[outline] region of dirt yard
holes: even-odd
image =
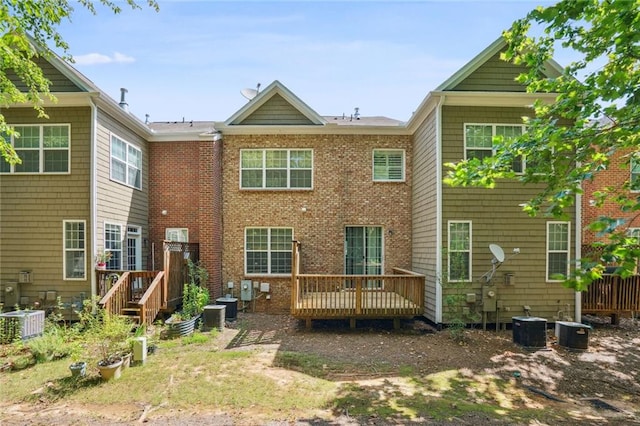
[[[586,318],[583,322],[593,324],[589,334],[589,344],[587,350],[571,350],[557,345],[554,329],[547,329],[547,346],[539,349],[528,349],[513,343],[511,330],[467,330],[463,342],[453,340],[448,331],[437,331],[421,320],[404,321],[400,330],[394,330],[391,321],[360,321],[356,330],[349,329],[347,322],[332,321],[314,322],[314,328],[308,331],[302,323],[288,316],[240,313],[236,321],[230,323],[214,344],[221,350],[250,350],[258,353],[291,352],[316,356],[343,367],[327,372],[326,379],[363,386],[398,375],[402,371],[409,371],[411,377],[423,377],[440,372],[461,369],[471,375],[490,374],[518,384],[519,388],[543,410],[552,409],[577,415],[563,418],[561,423],[526,423],[530,426],[546,424],[581,425],[619,425],[640,424],[640,323],[623,319],[618,327],[596,318]],[[383,419],[355,419],[346,413],[334,412],[332,421],[269,422],[268,425],[371,425],[404,424],[468,425],[513,424],[508,421],[496,422],[481,414],[466,415],[449,422],[408,422]],[[251,422],[251,411],[244,412],[242,422],[236,416],[194,412],[187,413],[170,411],[156,416],[148,416],[144,423],[165,426],[184,424],[229,425],[264,424]],[[25,404],[10,407],[0,403],[0,411],[12,410],[13,421],[5,424],[40,424],[36,407]],[[81,408],[67,402],[45,408],[50,412],[64,414],[55,425],[83,424]],[[281,379],[300,373],[270,364],[268,360],[262,367],[265,374]]]

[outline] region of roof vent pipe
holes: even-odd
[[[129,91],[125,88],[122,88],[120,89],[121,93],[121,97],[119,105],[122,109],[128,112],[128,104],[125,99],[126,95],[126,93]]]

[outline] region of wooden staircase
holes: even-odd
[[[129,317],[135,322],[139,324],[151,325],[160,311],[167,307],[167,293],[165,275],[164,271],[125,271],[106,293],[99,303],[103,308],[112,313]]]

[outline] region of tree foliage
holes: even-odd
[[[55,102],[55,98],[50,91],[51,82],[45,77],[37,62],[38,57],[47,57],[53,54],[53,49],[60,49],[63,59],[72,61],[69,51],[69,47],[57,29],[64,20],[71,20],[74,10],[72,3],[84,7],[95,15],[97,11],[96,6],[100,4],[116,14],[122,11],[120,4],[126,4],[134,9],[142,8],[136,0],[128,0],[121,2],[114,0],[80,0],[73,2],[66,0],[0,0],[0,108],[16,104],[28,104],[33,106],[39,117],[47,117],[43,105],[45,98]],[[0,138],[0,153],[5,160],[13,164],[20,163],[20,159],[5,138]],[[11,135],[15,132],[6,122],[4,115],[0,114],[0,135]],[[158,3],[154,0],[146,0],[147,5],[158,11]]]
[[[523,118],[528,130],[523,136],[512,139],[495,138],[496,155],[481,161],[473,159],[451,164],[447,180],[452,185],[480,185],[492,188],[500,178],[518,179],[526,184],[542,183],[544,188],[523,207],[531,216],[541,213],[561,218],[582,192],[582,184],[609,169],[612,155],[623,155],[628,169],[631,161],[640,161],[640,34],[640,0],[563,0],[552,6],[536,8],[525,17],[513,23],[510,29],[503,33],[508,45],[502,59],[527,66],[529,71],[516,79],[526,86],[528,92],[557,94],[553,103],[539,101],[534,104],[532,116]],[[623,186],[603,188],[596,193],[595,208],[613,200],[619,205],[621,214],[625,219],[604,216],[591,225],[591,229],[607,236],[606,243],[601,243],[602,260],[620,265],[617,272],[623,275],[630,274],[638,258],[637,239],[629,238],[626,232],[631,219],[639,217],[640,208],[639,195],[629,190],[640,189],[640,182],[631,182],[631,173]],[[567,279],[567,286],[582,290],[602,273],[602,266],[585,261],[575,275]],[[564,68],[560,76],[549,78],[545,68],[558,46],[570,50],[578,58]],[[524,157],[528,166],[524,174],[516,175],[511,169],[512,160]]]

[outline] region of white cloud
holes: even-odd
[[[110,56],[98,53],[91,53],[83,55],[74,56],[75,63],[78,65],[94,65],[114,63],[130,63],[135,62],[135,58],[126,55],[118,52],[114,52],[113,56]]]

